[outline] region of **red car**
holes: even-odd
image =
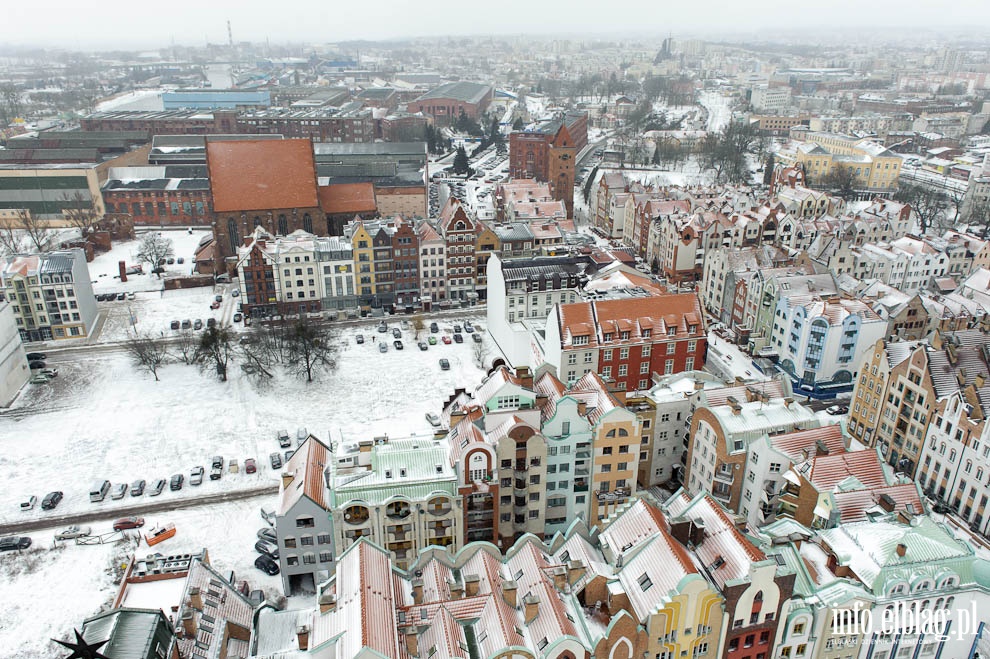
[[[221,303],[217,301],[215,301],[210,305],[212,310],[213,309],[219,309],[221,305]]]
[[[126,517],[117,520],[114,522],[113,527],[114,531],[118,531],[130,529],[135,529],[144,526],[145,522],[144,518],[138,517]]]
[[[245,460],[245,471],[249,474],[256,473],[257,469],[255,459],[251,458]]]
[[[451,337],[446,335],[445,335],[441,337],[441,339],[444,344],[448,344],[448,345],[452,343]]]

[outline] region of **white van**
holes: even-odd
[[[102,502],[106,497],[111,487],[110,480],[98,480],[94,482],[90,489],[90,494],[89,494],[91,502]]]

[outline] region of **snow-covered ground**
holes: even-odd
[[[137,90],[124,93],[96,103],[96,111],[103,112],[114,110],[163,110],[162,89],[152,89],[150,90]]]
[[[210,317],[229,324],[238,299],[226,294],[232,286],[209,286],[189,289],[135,293],[134,300],[101,302],[97,304],[105,318],[96,341],[100,343],[109,343],[127,340],[135,333],[157,335],[163,331],[167,337],[179,334],[169,328],[172,320],[203,320],[204,327]],[[216,310],[210,309],[216,293],[224,293],[223,307]],[[235,323],[235,329],[241,326]]]
[[[10,411],[0,416],[0,465],[7,485],[0,494],[0,522],[42,518],[53,514],[39,509],[21,513],[19,502],[33,494],[40,499],[49,491],[64,490],[65,498],[56,511],[60,514],[136,504],[139,500],[131,497],[92,505],[87,498],[91,481],[104,477],[114,483],[165,478],[208,463],[211,456],[218,454],[241,461],[252,456],[258,461],[258,474],[225,474],[224,479],[160,495],[159,500],[249,488],[276,481],[267,457],[278,449],[276,430],[303,427],[325,439],[330,428],[339,428],[348,440],[388,434],[393,437],[432,433],[424,414],[437,411],[455,387],[476,387],[484,373],[474,361],[474,342],[438,344],[420,352],[409,331],[403,330],[404,351],[394,350],[391,335],[377,334],[373,324],[346,327],[340,331],[341,350],[336,371],[318,374],[318,381],[310,384],[277,370],[275,380],[260,383],[242,373],[236,360],[230,367],[230,382],[224,383],[195,367],[178,364],[163,367],[158,383],[149,374],[137,371],[123,352],[74,355],[66,361],[55,361],[61,374],[47,385],[29,385]],[[448,358],[452,370],[440,371],[438,359]],[[447,317],[438,323],[447,332],[454,322]],[[379,353],[377,341],[386,340],[389,352]],[[357,333],[365,334],[366,344],[356,345]],[[460,316],[480,323],[481,314]],[[485,335],[485,349],[492,350]]]
[[[145,275],[127,275],[128,282],[121,282],[119,278],[119,262],[124,261],[127,266],[138,265],[137,255],[141,240],[148,232],[139,230],[135,240],[117,242],[109,252],[99,254],[88,265],[94,293],[110,293],[146,291],[162,291],[164,280],[151,273],[148,264],[143,264]],[[164,236],[173,242],[174,256],[184,258],[184,264],[165,265],[166,274],[191,274],[193,267],[192,259],[200,240],[205,236],[211,234],[209,230],[199,229],[189,233],[185,230],[163,231]]]
[[[70,540],[53,549],[55,533],[60,529],[54,528],[43,532],[32,533],[33,545],[28,552],[0,554],[0,581],[8,601],[4,619],[0,624],[0,648],[5,648],[4,656],[22,659],[49,659],[64,653],[48,639],[70,637],[73,627],[80,628],[83,620],[109,607],[118,589],[111,577],[111,563],[127,559],[138,531],[126,531],[131,540],[113,544],[80,546]],[[251,589],[261,589],[274,598],[281,593],[281,578],[269,576],[254,568],[256,531],[264,525],[259,513],[262,497],[147,516],[145,530],[160,522],[173,522],[178,530],[176,536],[151,549],[143,542],[134,550],[139,558],[156,551],[169,554],[198,553],[204,548],[208,550],[211,564],[222,573],[233,571],[236,579],[247,579]],[[88,523],[94,535],[112,532],[112,521]]]
[[[731,119],[730,99],[717,91],[705,91],[699,97],[699,103],[707,109],[708,113],[707,130],[716,132],[721,130],[728,124]]]

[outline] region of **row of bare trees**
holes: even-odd
[[[318,372],[335,370],[339,342],[334,330],[301,314],[297,319],[282,316],[282,320],[270,322],[261,330],[238,342],[237,336],[229,326],[211,326],[198,333],[184,332],[176,337],[167,337],[163,334],[137,334],[124,344],[137,369],[148,371],[158,382],[160,368],[169,363],[193,365],[215,372],[220,381],[227,382],[230,363],[237,359],[246,373],[263,378],[273,378],[278,367],[311,383]]]

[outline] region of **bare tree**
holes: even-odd
[[[990,201],[978,201],[974,200],[970,205],[967,211],[965,219],[967,223],[970,227],[978,227],[981,238],[985,240],[990,237]]]
[[[413,328],[415,329],[415,339],[418,340],[422,331],[424,330],[426,326],[422,316],[418,315],[413,316],[412,321]]]
[[[270,369],[272,362],[272,354],[264,345],[263,341],[253,340],[255,341],[242,342],[240,346],[241,350],[240,353],[244,363],[242,367],[245,371],[264,376],[270,379],[274,377],[273,373]]]
[[[156,381],[160,380],[158,374],[159,369],[166,361],[168,354],[167,344],[162,333],[158,337],[147,334],[137,334],[125,343],[125,348],[138,368],[146,370],[153,375]]]
[[[228,365],[233,349],[232,343],[233,333],[228,326],[219,326],[209,327],[200,335],[199,347],[197,353],[197,358],[200,362],[214,366],[217,374],[222,382],[227,382]]]
[[[918,219],[921,234],[925,234],[930,228],[940,226],[944,219],[945,213],[951,203],[944,192],[927,187],[908,183],[902,183],[898,191],[894,196],[896,200],[910,205]]]
[[[483,342],[475,342],[472,349],[472,356],[479,369],[484,369],[487,353],[483,343]]]
[[[16,215],[15,226],[25,232],[27,238],[31,247],[38,252],[43,252],[51,249],[56,233],[49,227],[47,222],[40,219],[25,209],[15,211]]]
[[[88,200],[83,196],[81,192],[77,191],[70,196],[64,196],[63,216],[72,226],[80,229],[85,234],[88,229],[98,223],[101,218],[99,211],[93,199]]]
[[[321,368],[332,369],[336,367],[335,352],[336,344],[330,331],[308,319],[304,314],[300,314],[299,318],[290,326],[286,337],[288,345],[289,363],[300,377],[305,376],[307,382],[312,382],[314,370]]]
[[[27,243],[23,234],[11,222],[0,223],[0,249],[7,254],[19,254],[27,251]]]
[[[153,271],[161,277],[160,263],[169,257],[174,256],[174,252],[172,240],[164,237],[160,232],[151,232],[144,237],[141,242],[136,257],[139,262],[148,263]]]
[[[177,339],[173,340],[171,344],[175,351],[174,355],[184,364],[189,365],[196,363],[199,355],[199,341],[197,335],[191,332],[184,331],[179,334]]]
[[[852,168],[847,166],[839,165],[835,165],[830,170],[820,181],[820,187],[846,201],[854,199],[856,195],[856,177]]]

